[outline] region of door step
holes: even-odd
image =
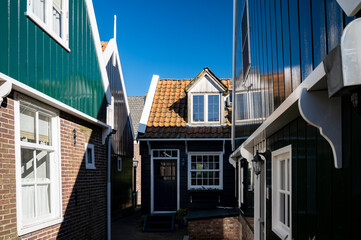
[[[147,232],[162,231],[173,231],[174,229],[174,224],[175,214],[171,213],[169,214],[151,214],[146,216],[145,219],[143,227],[143,231]]]

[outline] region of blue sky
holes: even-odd
[[[93,0],[96,17],[101,40],[106,42],[113,37],[113,15],[117,15],[117,41],[126,88],[128,96],[144,96],[149,87],[153,73],[161,76],[159,78],[194,78],[204,67],[208,67],[220,78],[232,78],[232,56],[233,0]]]

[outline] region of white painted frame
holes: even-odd
[[[60,124],[59,111],[22,95],[16,93],[14,101],[14,113],[15,135],[14,133],[15,141],[15,161],[16,183],[16,202],[17,224],[17,230],[19,236],[63,222],[62,209],[62,193],[61,162],[60,130]],[[52,151],[53,156],[51,161],[50,174],[51,177],[50,182],[51,186],[50,191],[51,197],[51,206],[52,212],[48,218],[41,218],[39,221],[28,224],[23,224],[22,211],[22,193],[21,189],[22,185],[21,178],[21,146],[30,147],[33,149]],[[20,100],[28,103],[34,106],[35,109],[39,109],[47,112],[51,112],[53,116],[51,121],[52,127],[52,131],[51,135],[52,139],[52,146],[49,146],[31,143],[23,142],[20,139]]]
[[[191,122],[193,125],[196,124],[208,123],[213,124],[221,124],[221,115],[222,117],[221,108],[222,110],[221,101],[222,95],[219,93],[191,93],[191,107],[190,105],[191,113]],[[196,96],[203,96],[204,98],[204,121],[194,121],[193,118],[193,97]],[[217,121],[208,121],[208,97],[211,96],[219,96],[219,103],[218,101],[219,107],[219,120]]]
[[[70,52],[69,45],[69,0],[62,0],[62,7],[63,5],[62,14],[61,27],[62,27],[61,31],[64,35],[61,37],[53,31],[52,12],[53,0],[45,0],[45,22],[44,22],[34,14],[32,10],[33,6],[33,0],[27,0],[27,9],[26,16],[30,19],[44,31],[67,51]]]
[[[94,145],[89,143],[87,144],[85,144],[85,159],[86,169],[96,169],[95,164],[94,147]],[[91,161],[92,159],[91,163],[88,163],[88,149],[92,150],[91,151]]]
[[[180,153],[179,149],[151,149],[150,153],[151,155],[151,172],[150,176],[151,184],[151,213],[173,213],[176,211],[154,211],[154,160],[177,160],[177,210],[180,209]],[[177,157],[153,157],[153,151],[177,151]]]
[[[188,152],[188,167],[187,171],[188,177],[188,190],[192,190],[203,189],[205,190],[210,189],[214,189],[223,190],[223,152]],[[220,178],[219,181],[219,185],[205,186],[192,186],[191,183],[191,157],[194,156],[206,156],[204,155],[210,156],[210,155],[214,156],[215,155],[219,156],[219,168],[220,166],[219,173]]]
[[[272,231],[278,235],[283,240],[288,234],[288,239],[292,239],[292,145],[287,146],[272,152]],[[286,192],[290,197],[289,215],[290,215],[289,221],[290,223],[290,227],[287,226],[281,222],[280,222],[279,218],[280,206],[279,191],[280,174],[279,176],[280,168],[280,161],[288,158],[289,160],[288,172],[289,174],[289,180],[287,177],[287,170],[285,172],[285,186],[287,186],[288,179],[290,184],[289,188],[289,192]],[[285,167],[287,168],[287,163]]]

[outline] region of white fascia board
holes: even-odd
[[[118,64],[118,69],[122,87],[124,95],[127,112],[128,117],[130,121],[130,123],[133,139],[135,138],[133,129],[132,120],[130,114],[130,109],[127,96],[122,70],[121,63],[117,46],[116,40],[113,37],[108,43],[108,44],[104,52],[103,53],[103,58],[105,66],[106,67],[108,63],[111,59],[111,56],[115,56]]]
[[[253,156],[253,147],[258,143],[265,139],[271,134],[283,127],[288,122],[292,120],[296,117],[300,115],[299,109],[297,104],[301,94],[302,89],[312,90],[321,79],[326,76],[323,63],[322,61],[307,78],[297,87],[277,109],[263,122],[241,146],[239,146],[231,156],[237,151],[241,153],[241,155],[249,161],[251,161]]]
[[[40,101],[60,110],[86,121],[102,128],[106,130],[111,128],[110,126],[103,122],[84,113],[61,102],[41,92],[22,83],[0,72],[0,79],[10,82],[12,85],[12,89],[13,89],[28,96]]]
[[[159,79],[159,75],[153,75],[146,100],[141,117],[139,124],[138,131],[138,132],[143,133],[145,132],[148,120],[152,105],[156,89]]]
[[[231,138],[171,138],[155,139],[147,138],[141,139],[143,138],[137,140],[140,141],[231,141]]]
[[[109,82],[106,71],[106,67],[104,65],[103,56],[101,46],[100,38],[95,15],[92,0],[85,0],[87,11],[92,32],[94,46],[95,48],[99,66],[106,98],[108,105],[111,104],[111,95],[109,86]]]

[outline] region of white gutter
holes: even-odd
[[[143,133],[145,132],[149,116],[156,89],[159,78],[159,75],[153,75],[150,86],[149,90],[144,107],[141,118],[139,123],[138,132]]]
[[[233,47],[232,52],[233,56],[232,63],[232,95],[236,96],[235,95],[235,91],[236,75],[236,53],[235,55],[236,49],[236,39],[237,35],[236,28],[236,24],[237,10],[236,12],[237,6],[237,0],[233,0]],[[235,147],[235,111],[232,111],[232,124],[231,133],[232,143],[231,141],[232,147],[232,151],[234,151]],[[232,101],[233,109],[236,109],[235,103],[237,102],[235,101],[234,100],[236,98],[233,98],[233,102]]]
[[[320,80],[326,76],[323,63],[322,61],[314,70],[287,98],[260,126],[254,131],[252,135],[235,150],[231,155],[229,161],[233,161],[237,156],[241,156],[251,162],[253,155],[253,147],[260,142],[287,124],[291,120],[290,116],[296,116],[300,115],[299,109],[297,104],[300,97],[303,89],[312,90],[324,89],[328,87]]]
[[[140,138],[142,139],[138,139],[138,141],[228,141],[226,140],[230,141],[232,139],[230,138],[166,138],[160,139],[144,138]]]

